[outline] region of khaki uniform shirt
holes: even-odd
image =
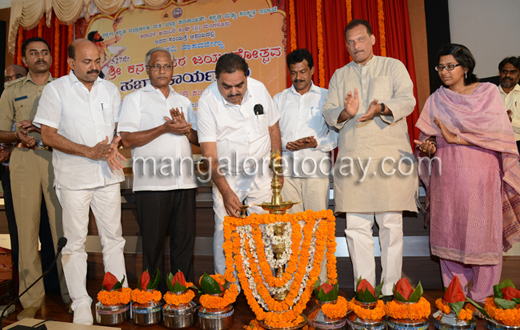
[[[40,98],[43,90],[47,84],[53,80],[53,79],[50,73],[46,83],[40,86],[33,81],[29,73],[25,78],[21,78],[8,85],[1,96],[0,103],[0,131],[12,131],[13,122],[18,122],[24,120],[28,120],[32,121],[34,119]],[[41,140],[41,135],[38,133],[32,132],[28,134],[34,136],[36,140]],[[20,130],[17,126],[15,130]]]
[[[499,86],[499,90],[506,109],[507,110],[512,110],[512,125],[516,141],[520,141],[520,86],[518,83],[513,90],[506,94],[503,90],[501,86]]]
[[[415,196],[418,192],[418,181],[415,158],[410,145],[406,117],[412,113],[416,102],[413,93],[413,84],[403,63],[395,59],[375,56],[363,66],[351,62],[336,71],[330,81],[326,102],[323,108],[323,114],[328,124],[339,129],[338,156],[334,167],[335,201],[336,211],[343,212],[362,213],[400,211],[407,210],[416,212]],[[359,90],[359,109],[355,117],[342,123],[337,122],[338,117],[344,108],[345,95],[350,91],[354,92],[355,87]],[[391,109],[393,116],[376,116],[371,120],[357,123],[356,119],[365,114],[370,104],[374,99]]]

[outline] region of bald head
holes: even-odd
[[[78,80],[84,84],[90,91],[90,88],[97,79],[100,72],[100,55],[99,50],[93,42],[86,39],[77,39],[70,44],[68,49],[69,55],[68,63]]]
[[[5,69],[4,74],[4,82],[8,82],[14,80],[27,76],[27,70],[25,67],[18,65],[10,65]]]

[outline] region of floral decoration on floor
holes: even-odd
[[[314,284],[319,276],[321,263],[326,250],[328,282],[334,286],[337,282],[336,259],[334,255],[336,249],[335,234],[335,219],[331,210],[315,212],[308,210],[300,213],[279,215],[271,214],[253,214],[245,218],[226,217],[224,223],[224,250],[226,258],[226,280],[235,281],[233,273],[235,266],[240,283],[249,305],[255,314],[258,320],[273,328],[283,328],[295,326],[304,319],[300,316],[310,298]],[[273,246],[284,245],[283,253],[279,253],[280,258],[276,260]],[[276,224],[284,226],[283,235],[274,235]],[[279,277],[273,275],[272,269],[278,269],[284,267],[283,275]],[[275,300],[274,295],[286,293],[284,300]]]
[[[428,317],[431,312],[431,305],[422,295],[424,291],[420,282],[414,290],[406,279],[407,278],[401,278],[394,286],[393,290],[394,296],[394,300],[387,302],[385,308],[386,315],[396,319],[407,319],[417,321]]]
[[[326,282],[322,284],[318,278],[314,286],[315,299],[322,303],[321,308],[322,311],[325,316],[331,319],[341,319],[345,317],[347,313],[348,309],[348,305],[347,301],[344,297],[338,296],[339,285],[337,283],[333,286]]]
[[[123,286],[125,279],[124,274],[121,281],[118,281],[116,277],[112,273],[106,272],[102,284],[102,290],[98,293],[97,297],[98,301],[105,306],[111,306],[128,304],[131,299],[131,289]]]
[[[169,291],[163,296],[163,298],[167,304],[177,306],[190,303],[195,296],[195,292],[189,289],[197,289],[192,282],[186,282],[184,274],[179,270],[175,275],[175,276],[171,273],[167,276],[166,283]]]
[[[520,326],[520,290],[517,290],[511,280],[508,279],[503,282],[493,287],[494,295],[486,299],[485,308],[486,311],[492,319],[503,325],[510,326]]]
[[[367,281],[360,277],[357,282],[356,287],[356,295],[348,304],[348,309],[354,312],[356,316],[360,319],[365,320],[371,320],[375,321],[380,320],[385,316],[385,306],[383,301],[379,299],[382,295],[381,296],[381,291],[384,281],[383,281],[374,289],[372,285]],[[375,303],[375,309],[370,309],[366,308],[363,303]]]
[[[452,280],[443,297],[436,300],[435,304],[440,311],[447,315],[452,311],[456,314],[458,319],[463,321],[467,321],[472,320],[475,309],[476,307],[482,313],[487,316],[488,316],[484,309],[483,309],[475,302],[469,298],[465,296],[460,281],[456,275]]]
[[[152,283],[148,270],[144,271],[138,283],[138,288],[133,290],[131,294],[132,301],[138,304],[146,304],[152,302],[159,303],[162,297],[161,292],[157,290],[160,280],[160,272],[157,268],[157,273]]]
[[[234,278],[229,277],[229,280],[220,274],[211,275],[205,274],[200,278],[199,283],[201,290],[200,302],[203,307],[210,310],[213,309],[222,309],[235,302],[238,295],[238,288],[236,284],[234,284]]]

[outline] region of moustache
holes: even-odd
[[[42,60],[39,61],[37,61],[36,64],[46,64],[48,63]]]
[[[88,74],[90,74],[94,73],[99,74],[99,70],[94,70],[96,69],[92,70],[90,70],[86,73]]]
[[[242,95],[241,93],[238,93],[234,95],[233,94],[229,94],[228,97],[230,98],[234,97],[238,97]]]
[[[302,83],[306,81],[303,80],[294,80],[294,83]]]

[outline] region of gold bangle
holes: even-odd
[[[186,137],[190,137],[189,136],[191,132],[191,128],[190,127],[190,132],[189,130],[186,134],[185,132]]]

